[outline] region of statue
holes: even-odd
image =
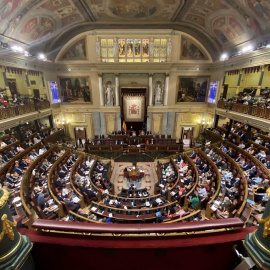
[[[100,42],[98,38],[97,37],[96,44],[96,51],[98,58],[100,55]]]
[[[108,82],[105,92],[106,98],[106,105],[113,106],[113,100],[114,96],[113,89],[111,82]]]
[[[118,57],[119,51],[119,46],[118,42],[116,38],[114,38],[114,45],[113,43],[114,49],[114,57]]]
[[[162,86],[161,82],[157,82],[155,86],[155,105],[161,105],[162,101],[162,95],[163,93]]]
[[[172,49],[172,45],[171,38],[169,38],[167,42],[167,57],[170,57],[171,55]]]

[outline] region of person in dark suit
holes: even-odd
[[[64,199],[63,200],[69,209],[70,210],[74,212],[77,212],[80,207],[80,205],[71,201],[68,195],[65,195]]]
[[[12,184],[13,183],[15,182],[14,178],[10,176],[12,175],[9,173],[7,173],[6,176],[6,181],[7,181]]]
[[[7,155],[3,155],[2,158],[2,159],[4,162],[8,162],[9,160],[9,159]]]
[[[26,163],[25,159],[22,159],[19,163],[19,167],[23,170],[25,170],[28,166],[27,161]]]
[[[190,156],[191,159],[195,159],[196,155],[196,152],[194,150],[193,152]]]
[[[18,164],[16,165],[15,166],[15,170],[14,168],[15,172],[16,172],[20,175],[22,175],[24,172],[25,171],[21,169]]]
[[[77,159],[76,155],[74,153],[72,156],[72,160],[74,163]]]
[[[66,172],[68,172],[68,168],[64,163],[62,166],[62,170]]]
[[[95,192],[86,188],[86,183],[84,183],[81,189],[82,194],[83,193],[86,193],[89,198],[90,199],[96,197],[96,196]]]
[[[60,188],[64,187],[63,186],[63,185],[62,181],[60,177],[58,177],[58,178],[54,180],[54,183],[55,187]]]
[[[85,172],[83,168],[79,168],[78,172],[80,176],[84,176],[85,174]]]
[[[246,163],[243,167],[243,171],[244,169],[245,171],[249,169],[251,169],[251,164],[250,163]]]
[[[133,139],[131,143],[133,145],[137,145],[138,143],[137,139]]]
[[[58,173],[59,177],[62,179],[66,176],[67,172],[66,172],[61,169]]]
[[[87,170],[87,166],[85,162],[84,161],[81,165],[81,169],[82,168],[85,170]]]

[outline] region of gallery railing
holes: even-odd
[[[270,120],[270,109],[259,106],[244,105],[240,103],[236,103],[224,101],[220,100],[219,102],[218,100],[217,108],[226,110],[230,110],[236,112],[251,115],[257,117],[266,119]]]
[[[45,101],[41,102],[33,103],[22,105],[11,106],[7,108],[0,109],[0,120],[4,120],[5,119],[14,117],[20,115],[27,114],[33,112],[42,110],[50,108],[50,102],[48,101]]]

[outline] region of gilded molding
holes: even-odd
[[[264,226],[263,237],[266,238],[270,235],[270,214],[267,218],[263,219],[259,219],[258,222],[260,224],[264,224]],[[268,187],[267,192],[268,197],[270,197],[270,187],[269,189]]]
[[[0,207],[1,207],[5,204],[9,197],[9,192],[5,189],[3,189],[1,183],[0,185],[0,192],[2,189],[3,193],[3,194],[0,198]]]
[[[13,226],[14,228],[17,224],[17,222],[15,221],[12,222],[7,219],[7,214],[5,214],[1,217],[2,223],[2,232],[0,234],[0,242],[1,242],[5,234],[6,235],[7,235],[10,240],[13,241],[14,239],[14,235]]]
[[[263,237],[266,238],[270,235],[270,214],[267,218],[263,219],[259,219],[258,222],[260,224],[264,224],[264,226]]]

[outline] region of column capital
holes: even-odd
[[[101,77],[102,77],[103,74],[102,73],[98,73],[98,76]]]
[[[153,77],[153,73],[149,73],[149,75],[148,73],[149,77]]]
[[[116,77],[119,77],[119,73],[114,73],[115,78]]]

